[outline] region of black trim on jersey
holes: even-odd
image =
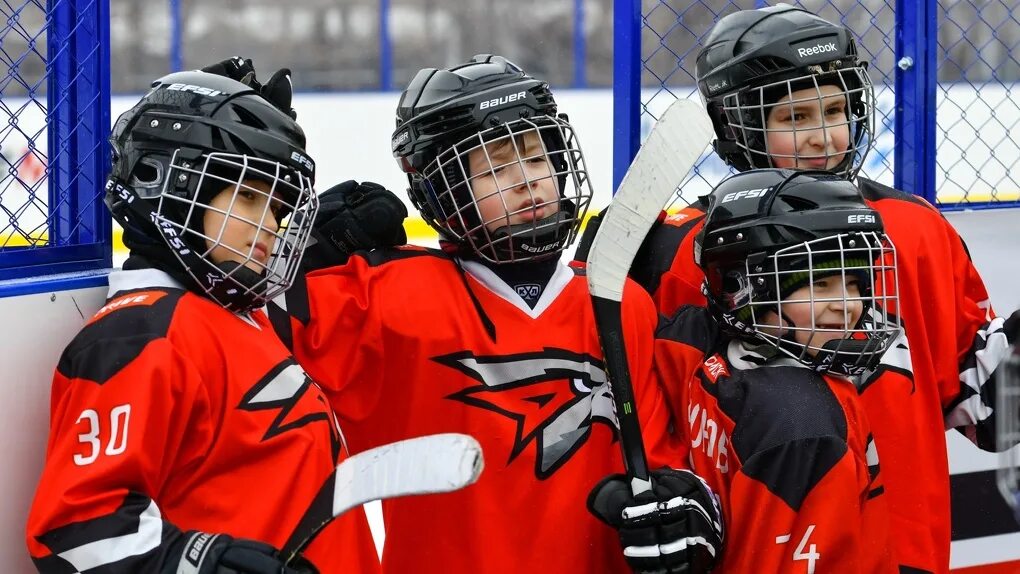
[[[129,306],[109,311],[107,315],[85,326],[63,352],[56,369],[67,379],[84,379],[102,385],[113,377],[124,367],[139,356],[150,342],[167,336],[178,302],[188,292],[184,290],[160,288],[147,288],[119,292],[106,303],[137,292],[161,292],[167,294],[153,304]]]
[[[813,371],[798,367],[764,367],[747,371],[736,370],[731,367],[732,377],[720,378],[714,385],[703,381],[703,387],[717,398],[720,409],[736,423],[730,441],[743,464],[742,472],[763,484],[796,511],[813,488],[847,452],[847,423],[844,411],[824,378]]]
[[[857,186],[863,197],[869,201],[878,201],[888,199],[904,201],[918,205],[938,213],[936,209],[929,203],[922,198],[913,194],[902,191],[863,177],[856,177]]]
[[[930,571],[907,566],[899,565],[899,574],[935,574]]]
[[[960,404],[976,395],[980,395],[982,405],[997,405],[997,385],[993,383],[997,379],[999,370],[1003,368],[1004,364],[1000,363],[987,381],[982,381],[980,391],[976,391],[968,384],[961,384],[959,393],[944,409],[944,414],[949,414]],[[997,414],[993,407],[989,416],[973,425],[975,442],[977,446],[984,451],[997,452],[996,427]],[[979,334],[958,368],[961,374],[973,369],[977,369],[977,353],[985,350],[988,343],[988,336],[983,336]],[[980,330],[985,334],[989,324],[985,324]],[[966,435],[961,428],[955,429]],[[996,331],[987,335],[1000,332]]]
[[[120,507],[112,513],[101,517],[72,523],[56,528],[35,538],[56,554],[94,542],[124,535],[138,533],[141,515],[151,503],[151,498],[143,494],[133,491],[128,493]]]
[[[717,322],[707,309],[693,305],[684,305],[671,317],[660,316],[659,325],[656,332],[657,339],[681,343],[695,348],[703,352],[706,357],[719,346],[719,331]]]
[[[361,251],[357,252],[352,256],[357,256],[362,258],[367,262],[370,267],[377,267],[390,262],[426,256],[437,257],[443,259],[452,260],[453,256],[438,249],[432,248],[427,248],[415,247],[413,248],[383,248],[377,249],[367,252]]]
[[[293,338],[293,330],[290,314],[274,302],[271,301],[267,303],[266,310],[267,316],[273,329],[277,336],[288,350],[293,353],[294,349]],[[309,314],[306,307],[303,315],[307,318]],[[301,298],[304,302],[307,308],[307,298]],[[302,282],[301,289],[304,289],[303,277]]]
[[[1020,527],[1014,517],[1012,511],[997,489],[995,470],[950,475],[951,495],[952,541],[962,540],[1020,532]]]
[[[704,219],[706,214],[702,213],[685,221],[679,226],[666,223],[659,223],[653,228],[640,247],[631,266],[630,277],[643,287],[649,294],[655,294],[660,286],[662,276],[671,269],[676,257],[680,255],[680,246],[693,229]]]
[[[127,535],[138,534],[140,527],[140,515],[150,506],[151,498],[133,491],[128,493],[120,507],[111,514],[93,519],[76,522],[56,528],[36,537],[37,541],[46,546],[53,554],[40,558],[33,558],[33,562],[41,574],[75,574],[79,572],[67,561],[57,554],[91,543]],[[179,537],[180,529],[163,519],[160,544],[145,554],[130,556],[116,562],[86,570],[84,574],[109,574],[142,571],[150,571],[162,561],[157,556],[166,552],[175,538]]]

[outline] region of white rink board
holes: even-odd
[[[3,329],[0,333],[0,363],[4,369],[0,390],[4,398],[0,403],[0,419],[7,430],[7,440],[0,441],[0,459],[3,469],[0,473],[0,562],[5,573],[17,574],[35,572],[27,551],[24,535],[28,511],[43,464],[49,424],[49,401],[50,381],[61,352],[89,317],[97,311],[105,299],[107,287],[103,286],[71,291],[56,291],[0,299],[0,315],[3,319]]]

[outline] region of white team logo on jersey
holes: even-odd
[[[438,362],[461,372],[481,383],[446,397],[510,418],[516,422],[517,428],[513,449],[509,456],[508,465],[532,443],[536,445],[535,474],[541,479],[548,478],[587,441],[593,421],[605,424],[616,432],[618,428],[614,405],[602,361],[592,356],[554,348],[546,348],[539,352],[510,355],[478,356],[469,351],[433,358]]]
[[[279,411],[261,439],[265,441],[293,429],[299,428],[317,421],[324,421],[329,426],[334,457],[338,456],[342,443],[342,436],[338,422],[322,393],[304,370],[291,359],[287,359],[274,367],[246,393],[238,409],[249,411],[274,410]]]

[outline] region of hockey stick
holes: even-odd
[[[465,434],[448,433],[430,435],[405,440],[385,445],[356,454],[339,464],[320,490],[307,512],[281,550],[285,565],[291,564],[323,528],[335,518],[354,508],[370,501],[404,496],[451,492],[476,482],[484,466],[481,448],[474,438]]]
[[[654,126],[625,174],[593,240],[587,260],[587,278],[594,309],[597,327],[620,427],[621,446],[625,466],[634,495],[650,490],[646,457],[635,405],[623,334],[621,307],[624,285],[632,262],[645,237],[665,205],[702,154],[714,135],[712,125],[704,109],[696,101],[680,99],[672,103]]]

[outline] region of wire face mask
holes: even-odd
[[[745,157],[748,167],[768,168],[826,169],[850,179],[856,176],[874,144],[874,88],[864,67],[824,69],[820,66],[810,66],[811,74],[743,90],[722,97],[721,111],[725,114],[733,142]]]
[[[449,147],[424,169],[422,174],[432,212],[437,215],[432,225],[441,227],[450,239],[466,245],[480,258],[491,263],[508,263],[539,259],[557,255],[575,239],[593,195],[583,155],[573,129],[564,119],[544,116],[507,123],[474,134]]]
[[[815,370],[847,376],[858,375],[876,366],[882,355],[899,333],[901,327],[895,314],[898,307],[896,253],[892,244],[883,232],[854,232],[807,241],[746,262],[744,273],[737,273],[727,281],[735,290],[728,289],[724,301],[745,333],[773,347],[778,351]]]
[[[239,311],[259,307],[286,290],[294,282],[318,206],[318,200],[308,177],[278,162],[243,155],[224,153],[207,153],[194,163],[182,158],[179,150],[173,154],[152,218],[163,237],[186,271],[204,291],[207,296],[228,309]],[[198,193],[178,193],[173,184],[186,182],[196,177]]]

